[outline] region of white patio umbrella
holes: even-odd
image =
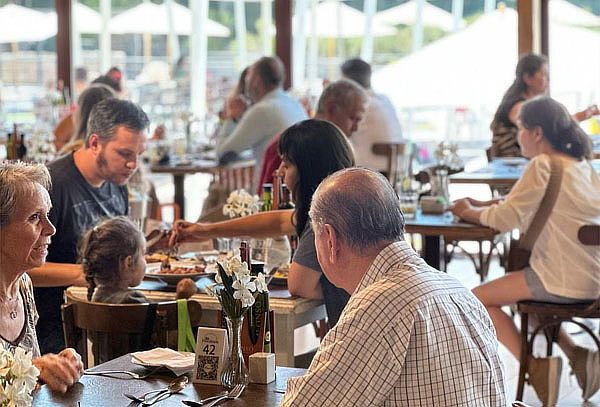
[[[399,24],[414,25],[415,23],[417,8],[417,0],[410,0],[410,1],[377,13],[374,18],[375,24],[381,24],[394,25]],[[422,14],[422,24],[425,26],[431,26],[438,27],[446,31],[453,31],[454,25],[454,16],[450,13],[428,2],[425,1]],[[466,23],[462,20],[462,27]]]
[[[365,21],[365,15],[361,12],[341,2],[327,0],[317,4],[316,17],[316,34],[318,37],[333,38],[344,38],[361,37],[364,35]],[[394,35],[397,31],[386,22],[381,24],[375,24],[373,28],[373,36],[381,36]],[[304,32],[306,36],[310,36],[312,31],[312,20],[307,17]],[[338,14],[340,23],[338,28]],[[294,18],[294,26],[296,23],[296,18]]]
[[[404,107],[460,106],[469,107],[477,110],[483,107],[493,112],[500,102],[502,96],[513,80],[518,55],[517,28],[517,14],[515,10],[508,8],[484,15],[462,31],[449,35],[398,61],[388,65],[373,74],[373,88],[385,92],[397,108]],[[554,24],[550,28],[551,93],[571,109],[582,108],[600,95],[600,34],[591,30]],[[573,44],[585,44],[585,51],[579,47],[573,47]]]
[[[9,4],[0,8],[0,27],[3,27],[0,31],[0,43],[22,42],[33,41],[40,41],[56,35],[57,29],[57,20],[45,13],[40,12],[33,9],[13,4]]]
[[[147,33],[167,35],[169,31],[166,8],[164,4],[157,5],[153,3],[143,3],[113,17],[109,23],[109,31],[113,34],[140,34]],[[175,31],[177,35],[190,35],[192,32],[192,15],[191,10],[186,7],[174,2],[173,5],[173,20],[175,23]],[[212,20],[208,20],[206,32],[209,37],[228,37],[231,31],[225,26]]]
[[[74,7],[73,12],[73,22],[75,26],[76,31],[80,33],[88,33],[97,34],[101,33],[102,29],[102,17],[98,12],[87,6],[77,2]]]
[[[600,26],[600,17],[592,13],[565,0],[553,0],[549,2],[549,12],[551,21],[570,25],[589,26]]]

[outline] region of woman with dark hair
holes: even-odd
[[[490,153],[491,157],[501,157],[522,156],[521,149],[517,140],[517,119],[521,108],[524,102],[536,96],[543,95],[548,92],[549,79],[548,68],[548,60],[546,56],[529,53],[520,58],[516,68],[515,80],[505,93],[490,126],[493,135]],[[600,112],[595,104],[575,114],[573,118],[578,121],[586,120]]]
[[[346,138],[336,126],[328,122],[314,119],[299,122],[285,130],[279,143],[279,148],[282,159],[280,170],[285,173],[284,181],[292,192],[295,210],[277,210],[212,224],[203,224],[178,221],[174,227],[174,232],[171,242],[184,242],[205,240],[218,237],[250,236],[260,238],[282,235],[296,234],[300,237],[298,247],[291,264],[288,279],[288,288],[292,294],[308,298],[323,298],[326,305],[330,326],[335,325],[349,297],[344,291],[334,286],[327,280],[322,272],[317,259],[313,233],[308,220],[308,213],[313,193],[324,178],[338,170],[354,166],[354,158],[352,149]]]
[[[531,160],[522,177],[514,186],[506,199],[483,202],[468,198],[456,201],[451,209],[454,214],[468,221],[485,225],[502,232],[507,232],[517,228],[522,232],[527,231],[550,183],[559,190],[557,198],[545,223],[533,245],[529,266],[478,287],[472,291],[486,307],[494,323],[499,339],[518,360],[521,350],[520,335],[512,319],[500,308],[524,300],[533,300],[567,304],[597,299],[600,288],[600,247],[579,245],[577,236],[581,225],[600,225],[600,178],[588,160],[591,153],[591,142],[563,105],[546,96],[539,96],[524,103],[519,114],[519,141],[523,155]],[[600,353],[576,345],[565,331],[561,330],[558,343],[568,358],[586,399],[592,396],[600,387]],[[557,357],[543,359],[533,358],[529,365],[530,380],[544,405],[553,406],[556,401],[562,361]],[[559,172],[563,174],[559,185],[554,179]]]
[[[76,124],[76,129],[69,142],[60,151],[61,154],[67,153],[75,150],[81,147],[84,143],[87,136],[87,124],[92,108],[99,102],[108,98],[115,97],[115,92],[109,87],[99,83],[95,83],[82,92],[78,100],[78,108],[74,115],[74,120]]]

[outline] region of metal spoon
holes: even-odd
[[[149,400],[145,400],[142,404],[142,406],[149,406],[166,399],[172,395],[184,389],[188,383],[189,380],[187,376],[181,376],[170,383],[167,388],[164,392],[160,393]]]

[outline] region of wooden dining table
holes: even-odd
[[[472,170],[457,173],[449,176],[450,183],[486,184],[492,187],[512,187],[521,177],[529,161],[525,158],[519,157],[513,157],[509,158],[501,158],[495,159],[483,167]],[[590,162],[596,172],[600,174],[600,159],[595,159]]]
[[[252,183],[253,174],[251,170],[255,165],[255,160],[243,160],[237,161],[224,165],[220,165],[214,154],[210,155],[192,156],[174,159],[164,164],[155,164],[150,167],[151,173],[164,174],[171,174],[173,178],[174,190],[174,202],[179,206],[181,213],[181,218],[185,220],[185,176],[200,173],[209,174],[213,177],[213,181],[227,185],[230,190],[242,188],[248,188]]]
[[[442,214],[425,214],[418,210],[414,219],[405,219],[405,232],[419,234],[423,236],[423,251],[422,256],[429,265],[440,270],[444,262],[443,255],[442,246],[445,240],[453,240],[458,239],[462,240],[493,239],[499,232],[485,226],[469,223],[455,218],[449,211]]]
[[[124,393],[140,395],[148,391],[165,387],[177,377],[167,369],[163,369],[143,380],[129,378],[123,375],[103,376],[85,375],[64,394],[51,391],[47,386],[42,386],[40,390],[34,394],[33,407],[54,407],[58,406],[75,407],[96,407],[135,406],[139,405],[125,397]],[[305,373],[305,369],[276,366],[276,380],[268,384],[258,384],[250,383],[242,394],[239,399],[228,401],[219,405],[225,405],[243,407],[274,407],[279,405],[285,392],[288,378],[301,376]],[[201,399],[222,393],[226,389],[219,385],[194,384],[190,383],[183,390],[156,404],[157,407],[179,407],[184,406],[182,400],[200,401]],[[91,370],[125,370],[141,374],[149,369],[131,363],[131,355],[128,354],[97,366]]]

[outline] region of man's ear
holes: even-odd
[[[88,143],[89,147],[88,148],[90,149],[94,152],[98,152],[100,149],[100,140],[99,136],[95,133],[93,133],[89,136]]]
[[[339,260],[340,247],[339,246],[340,241],[334,228],[329,224],[325,224],[323,227],[323,233],[325,233],[326,242],[327,246],[327,255],[331,263],[334,264]]]
[[[129,271],[130,271],[133,266],[134,262],[134,256],[130,255],[123,260],[124,267],[125,266],[128,272]]]

